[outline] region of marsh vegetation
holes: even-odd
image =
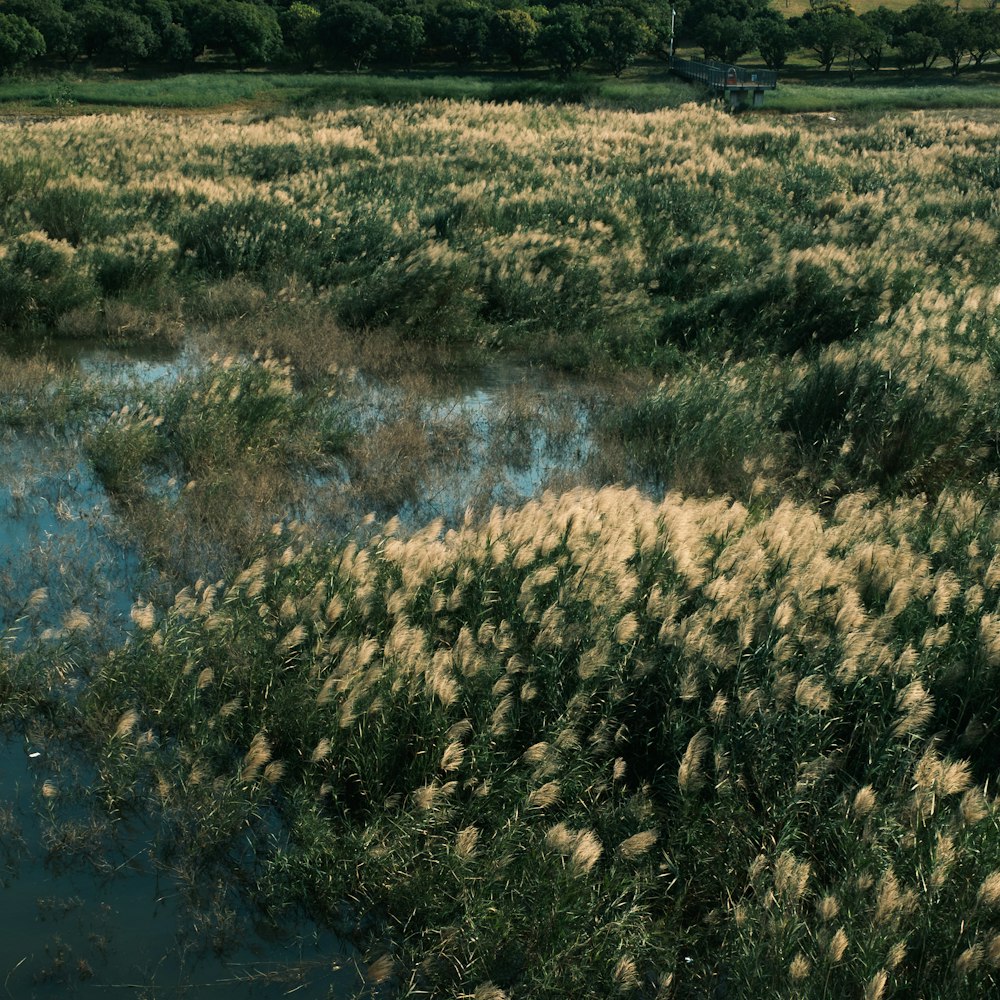
[[[32,776],[43,811],[79,795],[79,811],[48,827],[53,856],[104,858],[128,823],[147,823],[150,864],[201,900],[200,921],[225,944],[230,912],[276,923],[304,916],[356,943],[372,994],[453,997],[981,997],[997,986],[1000,964],[1000,803],[995,799],[1000,651],[1000,399],[998,384],[1000,127],[987,111],[963,118],[931,113],[844,122],[734,118],[696,106],[645,114],[443,101],[266,120],[131,115],[0,126],[0,274],[3,573],[0,712],[9,733],[57,759],[68,740],[85,766]],[[9,791],[0,828],[25,827]],[[314,995],[350,986],[322,979]]]

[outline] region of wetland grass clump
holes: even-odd
[[[484,984],[531,997],[641,995],[659,988],[697,997],[725,982],[734,994],[862,995],[873,980],[935,996],[979,996],[996,986],[994,882],[1000,820],[991,780],[999,761],[989,734],[997,713],[997,511],[973,493],[885,502],[847,496],[827,520],[789,501],[757,515],[730,500],[648,499],[612,488],[554,495],[445,534],[437,524],[404,538],[391,525],[360,542],[326,546],[304,529],[280,533],[272,550],[227,582],[184,588],[171,606],[137,608],[135,640],[104,663],[85,694],[85,713],[106,736],[106,794],[126,800],[148,785],[178,835],[215,852],[233,850],[233,837],[255,839],[258,892],[274,906],[298,904],[343,920],[345,902],[393,961],[392,982],[437,996],[472,991]],[[136,732],[154,724],[165,753],[120,740],[122,713],[135,712]],[[273,808],[285,818],[289,840],[273,841],[264,817]]]
[[[323,468],[345,448],[350,433],[347,419],[337,401],[320,389],[300,390],[291,366],[268,355],[251,358],[215,357],[201,370],[166,387],[147,391],[145,399],[121,404],[109,416],[95,422],[84,436],[84,446],[98,476],[114,498],[133,510],[133,521],[145,540],[151,556],[175,568],[200,558],[231,565],[244,559],[270,525],[299,498],[302,473]]]

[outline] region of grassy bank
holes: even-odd
[[[203,111],[225,109],[262,113],[311,113],[338,106],[410,104],[428,100],[533,102],[649,112],[712,99],[704,89],[672,77],[659,62],[630,69],[619,80],[609,76],[587,75],[561,83],[545,75],[422,73],[403,75],[353,74],[204,72],[138,79],[110,73],[85,76],[66,74],[31,79],[0,80],[0,114],[45,116],[143,109]],[[996,108],[998,101],[996,84],[981,73],[955,80],[941,71],[910,78],[886,72],[875,78],[863,74],[857,83],[831,81],[805,64],[788,69],[777,93],[767,96],[766,108],[779,112],[864,109],[877,110]]]
[[[599,77],[584,77],[563,83],[544,76],[491,73],[464,75],[453,73],[418,73],[393,75],[332,73],[248,73],[213,71],[146,78],[134,78],[111,73],[79,77],[71,74],[0,81],[0,112],[74,113],[103,109],[148,108],[152,109],[201,110],[251,106],[263,112],[278,109],[316,110],[339,105],[413,103],[434,99],[506,102],[531,99],[545,103],[597,103],[603,106],[648,109],[676,106],[701,95],[699,90],[671,78],[660,68],[623,81]]]

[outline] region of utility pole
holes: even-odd
[[[670,35],[669,48],[669,57],[671,64],[673,60],[675,45],[675,30],[676,10],[672,5],[671,10]]]

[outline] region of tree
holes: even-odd
[[[306,66],[312,66],[318,58],[319,52],[318,32],[320,17],[320,12],[316,7],[306,3],[293,2],[288,9],[279,13],[279,21],[285,46],[298,62]]]
[[[409,69],[426,42],[426,34],[423,18],[416,14],[396,13],[389,18],[388,32],[382,47],[382,55],[391,64]]]
[[[974,23],[970,21],[969,15],[964,13],[951,13],[943,24],[943,29],[939,36],[942,54],[948,59],[953,77],[960,72],[963,59],[968,56],[970,64],[973,60],[972,51],[977,43]]]
[[[361,0],[336,0],[320,13],[319,36],[321,45],[335,64],[352,66],[357,72],[374,59],[389,29],[389,18],[372,4]]]
[[[971,53],[975,66],[980,67],[984,59],[992,52],[1000,52],[1000,11],[994,8],[971,11],[968,15],[972,29],[973,41]]]
[[[768,0],[699,0],[686,16],[683,23],[693,39],[703,50],[707,59],[715,58],[727,62],[734,62],[757,45],[758,41],[755,22],[758,17],[767,15],[769,8]]]
[[[594,51],[606,61],[615,76],[619,77],[627,66],[652,43],[653,34],[650,28],[631,11],[621,6],[595,8],[590,18],[590,35]]]
[[[942,53],[942,40],[947,30],[948,10],[940,0],[919,0],[919,2],[901,12],[899,20],[899,33],[894,40],[899,53],[900,66],[929,68]]]
[[[798,36],[802,46],[811,50],[824,71],[829,72],[835,60],[843,53],[850,43],[856,15],[850,5],[842,0],[831,0],[814,6],[803,14],[797,25]]]
[[[490,47],[492,51],[504,55],[516,69],[520,72],[539,35],[539,25],[528,11],[523,9],[502,9],[495,12],[490,24]]]
[[[575,4],[564,4],[555,8],[544,21],[540,30],[537,47],[541,55],[561,78],[565,78],[578,69],[594,54],[588,33],[585,7]]]
[[[769,10],[754,18],[752,24],[756,38],[757,47],[763,60],[769,69],[778,70],[784,67],[788,56],[796,47],[798,39],[795,30],[781,14],[773,10]]]
[[[44,36],[24,18],[19,15],[0,13],[0,71],[7,73],[44,54],[46,50]]]
[[[282,36],[277,16],[273,8],[241,0],[223,0],[212,4],[207,12],[208,20],[204,27],[208,34],[207,44],[216,50],[231,51],[238,65],[243,68],[252,63],[259,64],[267,63],[277,56],[282,46]]]
[[[870,29],[863,38],[862,57],[871,70],[876,72],[880,70],[885,50],[898,31],[899,18],[896,12],[884,6],[863,12],[858,19]]]
[[[74,38],[74,45],[69,46],[71,57],[66,60],[71,62],[80,49],[75,42],[77,31],[72,15],[65,10],[61,0],[6,0],[1,6],[3,14],[20,16],[43,36],[47,53],[63,55],[67,47],[66,43],[70,38]]]
[[[465,65],[484,54],[488,46],[490,9],[476,0],[442,0],[429,22],[429,39],[431,46],[449,55],[460,65]]]
[[[193,55],[192,41],[188,30],[182,25],[172,21],[166,28],[161,36],[160,53],[166,62],[181,65],[188,63]]]

